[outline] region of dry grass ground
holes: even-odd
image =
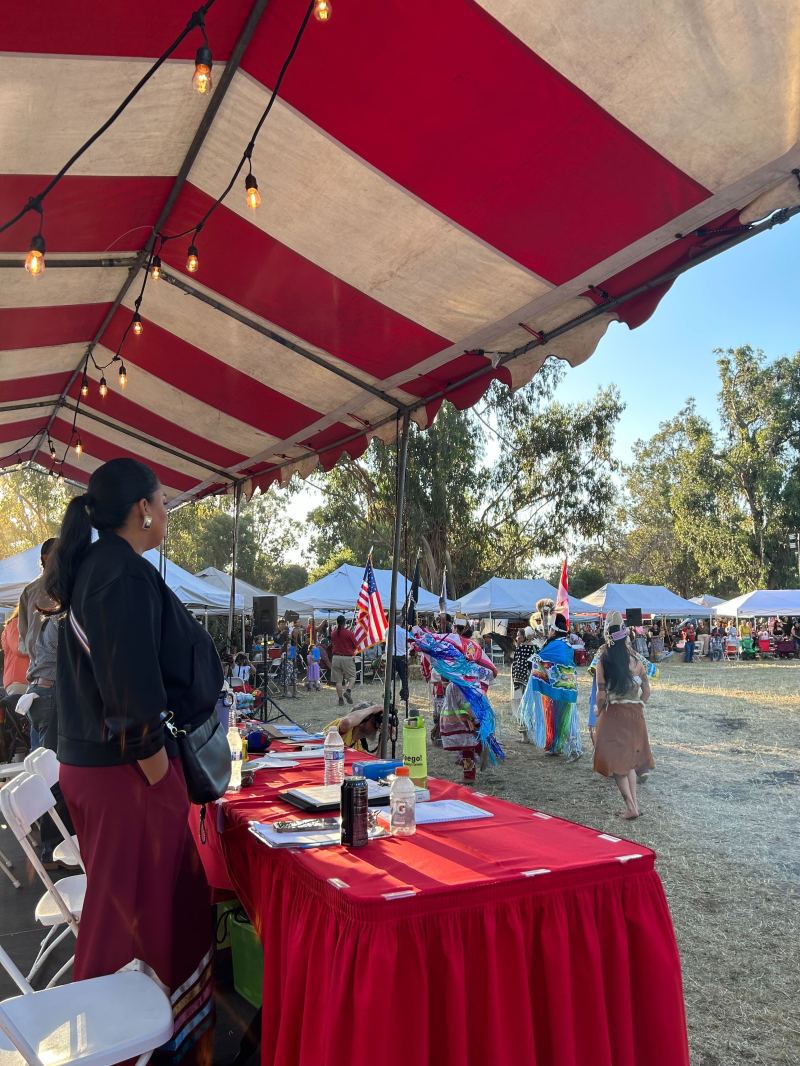
[[[657,768],[640,792],[641,820],[625,824],[615,817],[620,805],[616,786],[592,773],[589,734],[583,736],[588,752],[580,762],[568,766],[520,742],[510,712],[508,673],[501,674],[492,694],[507,762],[478,776],[481,790],[604,830],[628,836],[656,850],[681,952],[693,1066],[735,1066],[752,1063],[773,1066],[796,1066],[800,1061],[800,844],[800,662],[689,664],[668,660],[655,687],[646,713]],[[339,713],[331,689],[286,703],[285,707],[299,722],[319,727]],[[453,755],[429,748],[429,772],[457,780],[460,774]],[[412,700],[428,715],[426,688],[421,682],[412,682]],[[587,715],[588,676],[582,670],[580,707],[584,723]],[[365,698],[380,701],[379,685],[365,686]]]

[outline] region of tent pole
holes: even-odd
[[[231,554],[232,562],[232,570],[227,637],[229,650],[232,646],[235,608],[235,596],[239,530],[242,483],[238,481],[234,488],[234,517]]]
[[[380,737],[380,758],[387,758],[389,734],[389,716],[392,705],[392,672],[395,643],[395,631],[397,604],[397,588],[405,496],[405,488],[408,452],[410,421],[410,414],[407,409],[403,414],[397,468],[397,503],[394,530],[390,602],[386,647],[386,662],[384,686],[384,708]]]

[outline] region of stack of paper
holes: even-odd
[[[263,823],[252,822],[249,827],[250,832],[263,843],[272,848],[314,848],[341,844],[341,818],[330,818],[332,829],[321,831],[301,833],[284,832],[280,833],[273,829],[271,825]],[[368,836],[370,840],[388,836],[386,828],[376,825],[368,828]]]

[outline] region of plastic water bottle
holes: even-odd
[[[390,831],[392,835],[413,835],[416,830],[415,810],[416,796],[415,786],[409,775],[409,769],[406,765],[396,769],[395,776],[390,789]]]
[[[231,708],[229,727],[227,737],[231,754],[231,777],[227,791],[238,792],[241,788],[242,768],[244,749],[242,738],[237,725],[235,709]]]
[[[341,785],[344,778],[345,752],[344,742],[337,728],[332,726],[326,737],[323,748],[324,756],[324,785]]]

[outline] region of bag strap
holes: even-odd
[[[91,650],[87,635],[85,631],[78,622],[71,608],[68,610],[68,617],[70,625],[76,638],[83,649],[87,656],[91,659]]]

